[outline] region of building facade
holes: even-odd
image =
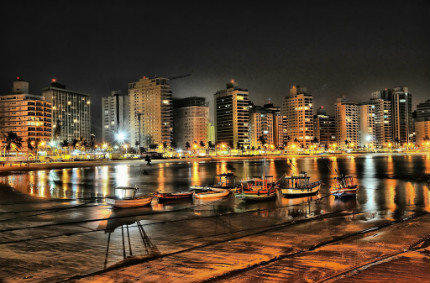
[[[240,89],[234,81],[227,84],[226,89],[218,91],[214,95],[216,139],[216,143],[226,143],[230,148],[246,147],[246,148],[250,146],[249,128],[249,107],[248,90]]]
[[[165,143],[170,146],[173,136],[173,111],[172,92],[167,78],[159,77],[150,78],[144,77],[139,80],[128,85],[129,101],[130,136],[127,138],[133,145],[137,144],[146,148],[152,145],[161,145]]]
[[[392,119],[391,102],[389,99],[389,91],[387,88],[386,90],[373,92],[370,99],[371,103],[375,106],[374,111],[374,122],[375,144],[378,146],[382,146],[389,143],[393,143],[392,124]]]
[[[121,95],[120,91],[112,91],[110,96],[106,97],[102,97],[102,136],[103,142],[114,143],[117,134],[122,134],[125,136],[129,136],[129,95]]]
[[[287,134],[292,142],[295,140],[299,142],[302,147],[306,147],[313,142],[313,114],[312,95],[308,94],[306,87],[294,86],[290,89],[290,95],[284,98],[283,102],[282,111],[282,115],[286,116],[287,126]]]
[[[177,147],[185,149],[187,141],[191,147],[196,143],[199,147],[202,142],[207,146],[208,140],[209,112],[209,107],[204,97],[187,97],[189,98],[178,99],[174,99],[173,107],[174,127],[174,139]]]
[[[317,112],[317,113],[314,117],[313,121],[314,125],[313,130],[314,128],[314,136],[318,141],[321,147],[329,148],[331,145],[336,143],[336,131],[335,116],[327,115],[326,111],[321,107]]]
[[[350,145],[355,146],[359,143],[359,107],[354,103],[349,102],[348,98],[342,97],[344,98],[338,98],[335,107],[336,134],[336,141],[339,147],[346,147]]]
[[[406,143],[413,141],[413,136],[414,128],[412,114],[412,95],[408,91],[408,87],[395,87],[392,92],[391,102],[392,108],[392,119],[393,139],[395,142]]]
[[[28,83],[19,78],[14,84],[12,92],[14,93],[0,96],[0,137],[2,141],[5,140],[5,136],[10,132],[16,133],[23,141],[20,151],[24,151],[28,150],[28,142],[35,142],[38,140],[45,143],[51,141],[52,129],[52,104],[44,99],[44,97],[25,93],[29,91]]]
[[[416,140],[416,144],[422,147],[430,148],[430,100],[428,100],[423,103],[417,104],[416,114],[417,112],[415,124]]]
[[[51,85],[48,87],[43,89],[43,96],[45,97],[46,101],[52,103],[52,138],[58,141],[62,141],[66,140],[70,142],[75,139],[79,140],[81,138],[90,141],[91,127],[90,102],[90,98],[88,94],[83,93],[66,89],[66,87],[58,83],[53,78]]]
[[[359,109],[359,124],[360,122],[359,131],[359,145],[363,147],[373,147],[376,143],[375,120],[375,105],[371,102],[363,102],[358,105]]]
[[[250,146],[256,148],[266,145],[272,148],[279,148],[284,146],[284,121],[281,116],[279,107],[275,107],[272,103],[268,103],[263,106],[253,106],[250,111],[250,121],[249,126],[250,142]]]

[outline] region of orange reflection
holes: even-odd
[[[386,180],[385,193],[385,202],[387,209],[388,209],[392,212],[390,213],[393,214],[396,208],[395,199],[395,189],[397,185],[397,180],[393,179],[388,179]]]
[[[192,164],[192,168],[191,185],[194,186],[199,186],[201,185],[199,173],[199,163],[197,162],[193,162]]]
[[[227,167],[227,162],[225,161],[221,161],[223,162],[217,162],[216,165],[216,173],[217,175],[221,174],[226,173],[228,172]]]
[[[40,197],[45,197],[46,191],[45,193],[46,187],[46,171],[39,171],[37,172],[38,180],[37,184],[38,186],[38,191]]]
[[[407,182],[405,185],[405,201],[406,205],[412,205],[415,203],[415,199],[416,195],[415,189],[411,182]]]
[[[157,191],[160,192],[165,192],[165,182],[166,178],[165,177],[165,168],[164,170],[165,164],[161,163],[159,169],[158,173],[158,177],[157,181],[158,185]]]
[[[278,180],[277,172],[276,171],[275,161],[272,158],[269,163],[269,170],[268,175],[273,176],[273,180],[276,181]]]

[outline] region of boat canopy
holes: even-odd
[[[135,198],[136,193],[139,188],[135,187],[116,187],[115,190],[115,196],[120,199],[131,199]]]

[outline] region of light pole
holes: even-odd
[[[121,132],[119,132],[115,135],[117,136],[115,137],[118,142],[120,146],[119,145],[120,149],[120,154],[122,154],[122,143],[124,142],[125,138],[125,134]]]

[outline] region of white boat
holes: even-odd
[[[143,196],[135,196],[138,189],[137,187],[116,187],[115,190],[115,197],[110,197],[106,198],[106,203],[110,205],[114,208],[129,208],[140,207],[145,206],[151,204],[153,197],[149,195]]]
[[[307,172],[303,172],[297,176],[289,176],[284,178],[281,184],[281,191],[284,197],[302,197],[314,195],[318,193],[322,182],[320,181],[310,183],[310,177],[305,173]]]
[[[214,176],[214,180],[212,185],[206,186],[205,187],[195,186],[190,187],[190,190],[199,191],[206,191],[210,190],[214,191],[223,192],[224,190],[228,190],[234,192],[238,190],[238,185],[237,185],[235,180],[236,176],[232,173],[222,173],[224,174],[219,174]]]
[[[195,192],[194,191],[193,197],[197,199],[216,199],[225,197],[229,195],[231,191],[227,190],[219,191],[207,190],[209,191]]]

